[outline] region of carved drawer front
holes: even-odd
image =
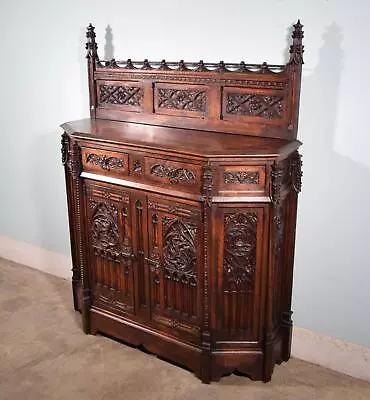
[[[265,166],[252,165],[248,166],[237,166],[222,166],[219,170],[218,186],[219,192],[223,195],[232,195],[235,193],[249,194],[254,195],[257,193],[266,192],[266,177]]]
[[[199,193],[201,184],[201,169],[200,165],[190,164],[153,158],[145,157],[145,178],[153,182],[157,182],[166,186],[166,188],[177,188],[181,187],[181,190],[194,192],[195,191]]]
[[[95,173],[101,175],[106,175],[114,177],[122,177],[128,174],[128,155],[124,153],[110,151],[98,149],[90,148],[82,148],[82,162],[84,171]]]

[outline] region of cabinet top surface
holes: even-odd
[[[118,144],[123,146],[175,153],[205,157],[281,157],[290,153],[298,148],[302,144],[297,140],[288,140],[236,135],[177,128],[171,128],[151,125],[95,119],[84,119],[65,123],[61,125],[65,132],[77,139],[89,140],[108,143]]]

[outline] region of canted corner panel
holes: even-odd
[[[285,121],[286,110],[286,100],[284,90],[255,90],[246,88],[234,87],[223,87],[222,104],[222,116],[224,120],[233,120],[237,119],[244,120],[248,119],[252,121],[262,121],[265,123],[270,123],[280,125]]]
[[[97,81],[97,99],[98,107],[103,108],[117,108],[126,111],[136,111],[138,112],[143,110],[144,100],[144,90],[140,82],[124,81]]]
[[[156,83],[154,87],[154,109],[156,114],[161,114],[186,117],[204,118],[208,115],[209,95],[209,88],[204,85],[164,84],[160,83]]]

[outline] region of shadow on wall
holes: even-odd
[[[309,77],[304,77],[302,84],[300,127],[300,137],[304,144],[302,148],[304,165],[303,192],[299,201],[294,288],[295,325],[364,345],[370,346],[370,319],[365,317],[368,313],[367,305],[370,301],[370,293],[367,286],[370,281],[369,213],[368,200],[370,196],[370,189],[366,182],[370,181],[370,169],[334,152],[334,144],[337,113],[338,92],[341,74],[346,57],[341,47],[342,36],[340,26],[333,23],[323,35],[324,45],[320,50],[318,66]],[[356,131],[347,133],[356,141]]]

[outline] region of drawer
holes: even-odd
[[[144,157],[145,169],[145,179],[151,183],[155,183],[168,188],[175,188],[179,190],[195,193],[200,193],[201,185],[201,166],[199,165],[168,160],[151,157]]]
[[[218,191],[224,195],[232,195],[235,193],[246,194],[250,193],[251,195],[264,193],[266,190],[266,170],[265,165],[250,165],[246,166],[234,165],[219,166],[218,181]]]
[[[128,170],[129,166],[128,161],[128,154],[124,153],[105,150],[93,148],[88,148],[84,147],[81,150],[83,169],[84,171],[94,173],[101,175],[107,175],[113,177],[123,177],[128,175]]]

